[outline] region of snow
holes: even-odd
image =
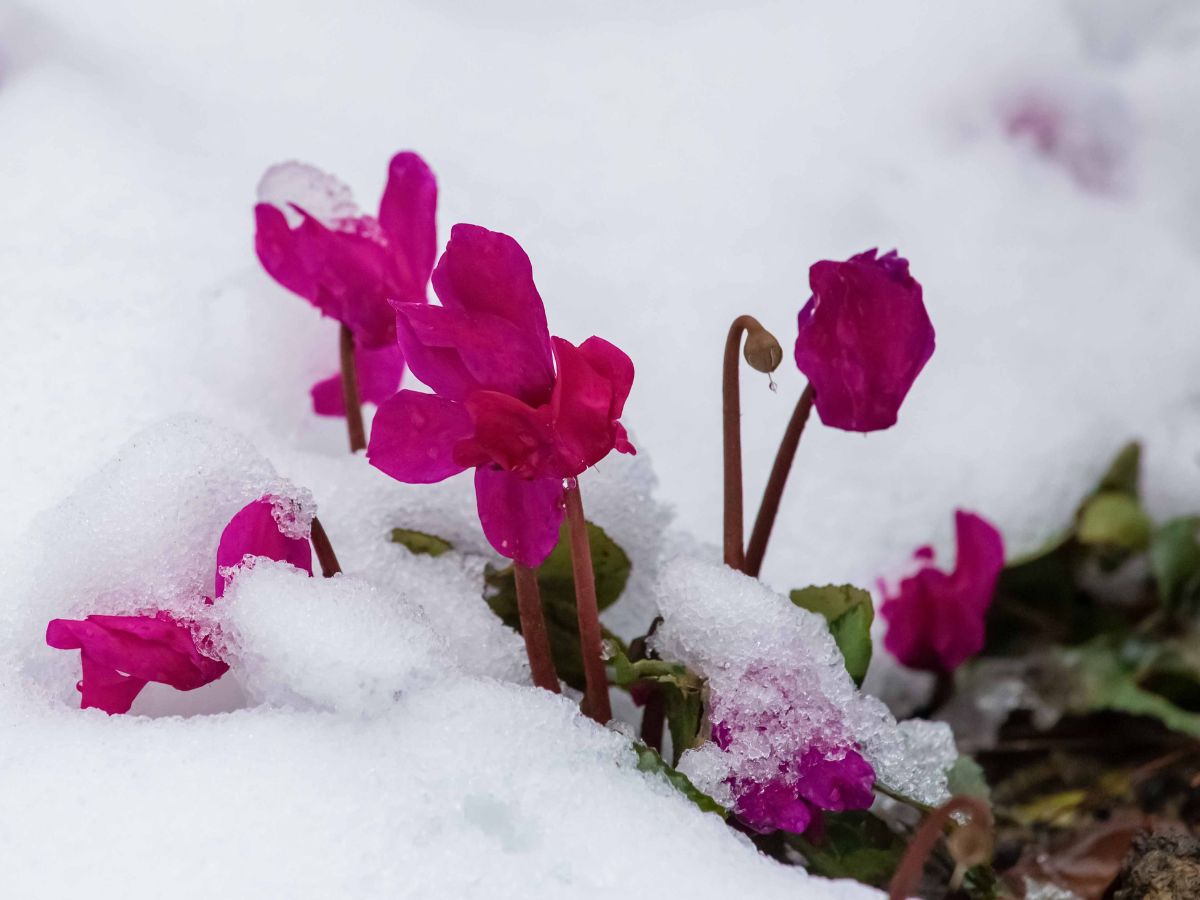
[[[337,365],[337,328],[264,277],[253,258],[251,209],[262,173],[281,160],[306,159],[346,183],[364,209],[374,209],[392,152],[413,147],[440,177],[439,230],[464,220],[512,233],[529,252],[554,332],[577,341],[595,332],[627,350],[639,371],[625,417],[643,457],[608,461],[580,481],[587,510],[633,557],[629,593],[605,618],[625,637],[646,629],[668,557],[715,560],[720,530],[719,358],[728,322],[749,311],[790,346],[811,260],[898,246],[922,284],[939,345],[891,431],[862,437],[813,426],[805,436],[763,574],[774,588],[895,578],[921,543],[949,552],[953,509],[962,505],[997,521],[1014,553],[1050,536],[1126,438],[1146,441],[1146,497],[1157,516],[1200,508],[1200,358],[1192,347],[1200,326],[1199,16],[1185,0],[860,3],[469,4],[281,2],[238,4],[0,0],[0,190],[7,216],[0,248],[0,358],[4,365],[0,562],[6,590],[0,609],[0,869],[13,896],[156,897],[167,877],[178,896],[598,896],[620,891],[803,898],[875,896],[866,889],[822,883],[763,859],[718,822],[633,768],[626,740],[573,715],[569,703],[529,689],[520,644],[479,601],[478,582],[488,560],[465,476],[430,488],[398,486],[346,453],[342,423],[310,415],[308,386]],[[239,574],[219,615],[235,666],[227,677],[190,695],[150,686],[127,718],[74,709],[78,659],[41,644],[47,618],[196,601],[228,516],[269,488],[317,508],[348,574],[327,583],[261,564]],[[742,374],[748,518],[802,380],[785,359],[774,394],[763,376]],[[417,557],[381,538],[394,526],[433,531],[456,546],[446,557]],[[1057,138],[1010,124],[1032,102]],[[879,653],[867,689],[897,680]],[[900,734],[923,748],[935,733]]]

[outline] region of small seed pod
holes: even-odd
[[[946,839],[946,846],[956,865],[954,874],[951,880],[951,886],[956,889],[960,886],[967,870],[975,866],[990,862],[993,854],[993,837],[989,821],[978,821],[974,815],[969,821],[957,827]]]
[[[760,372],[769,374],[778,368],[783,358],[782,348],[777,339],[767,330],[755,322],[756,327],[749,327],[743,353],[745,359],[751,367]]]

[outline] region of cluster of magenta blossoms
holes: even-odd
[[[360,213],[347,188],[331,176],[301,163],[284,163],[267,170],[259,185],[259,202],[255,208],[255,248],[262,266],[279,284],[343,325],[352,338],[359,399],[379,404],[396,392],[404,370],[404,358],[396,341],[395,318],[390,302],[424,303],[436,252],[437,183],[432,172],[418,154],[403,151],[392,158],[377,217]],[[322,415],[346,415],[342,372],[315,384],[311,390],[315,412]]]
[[[374,420],[368,451],[369,462],[398,481],[431,484],[473,468],[479,516],[486,537],[498,553],[530,568],[539,565],[556,546],[563,518],[565,485],[613,451],[635,453],[619,420],[633,381],[634,367],[626,353],[594,335],[578,346],[549,333],[544,305],[535,286],[530,261],[514,238],[473,225],[456,224],[431,279],[441,305],[394,302],[397,338],[412,371],[434,394],[402,390],[382,405]]]
[[[54,619],[47,625],[46,644],[60,650],[80,650],[82,675],[78,685],[82,708],[96,707],[112,715],[127,712],[142,689],[150,682],[164,683],[180,691],[194,690],[222,677],[229,666],[217,656],[210,639],[204,636],[195,621],[180,618],[165,609],[139,615],[90,615],[82,620]],[[277,521],[277,501],[268,495],[247,505],[232,518],[219,538],[212,595],[203,599],[207,605],[222,597],[233,574],[248,558],[261,557],[289,563],[312,574],[312,555],[308,539],[286,535]]]
[[[883,644],[906,667],[940,673],[950,673],[982,650],[985,640],[985,620],[1004,561],[1004,545],[999,531],[985,519],[975,514],[959,510],[955,514],[957,556],[954,570],[948,573],[935,567],[933,547],[920,547],[914,555],[920,566],[916,573],[902,580],[894,592],[880,584],[886,599],[879,611],[889,624]]]

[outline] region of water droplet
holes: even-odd
[[[778,384],[776,383],[771,375],[768,375],[769,389],[772,393],[777,393],[778,389]]]
[[[564,490],[569,491],[576,489],[577,485],[577,481],[575,477],[569,477],[564,479],[563,480],[563,486]]]

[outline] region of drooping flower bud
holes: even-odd
[[[782,361],[783,355],[782,347],[775,336],[755,321],[753,326],[748,327],[743,352],[744,357],[748,364],[756,370],[765,374],[769,374],[776,370]]]
[[[877,258],[874,248],[843,262],[819,261],[810,268],[811,298],[799,314],[795,358],[798,368],[808,377],[815,394],[815,405],[823,424],[845,430],[864,432],[890,428],[897,420],[898,410],[915,379],[934,351],[935,335],[923,303],[921,286],[908,272],[908,262],[893,251]]]

